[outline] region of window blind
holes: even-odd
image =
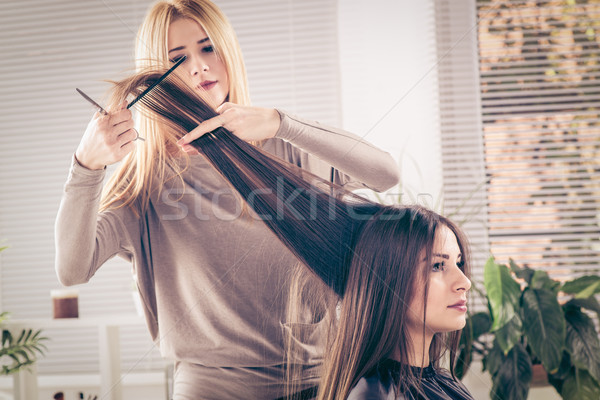
[[[442,159],[444,208],[444,214],[460,224],[469,238],[472,252],[473,280],[476,284],[483,281],[483,266],[489,254],[486,187],[487,180],[483,154],[482,119],[480,113],[480,87],[477,57],[477,24],[474,1],[435,0],[439,95],[441,148]]]
[[[151,2],[147,0],[108,0],[89,2],[70,0],[0,1],[0,41],[3,52],[0,68],[3,89],[0,93],[0,239],[11,248],[0,254],[0,310],[11,312],[15,319],[49,318],[51,314],[50,290],[59,286],[54,270],[54,222],[70,161],[93,110],[74,90],[78,86],[96,100],[101,100],[108,86],[103,79],[115,79],[133,71],[133,45],[138,26]],[[239,37],[247,65],[252,99],[255,105],[279,108],[332,125],[339,125],[339,94],[336,16],[337,4],[336,0],[265,0],[259,1],[221,0],[216,2],[229,17]],[[90,283],[80,286],[80,316],[93,316],[135,313],[131,293],[131,265],[114,258],[102,267]],[[44,331],[51,339],[48,353],[38,364],[39,373],[98,372],[97,333],[95,329],[73,329],[69,331],[53,328]],[[123,373],[162,369],[164,362],[151,342],[144,324],[120,329]]]
[[[442,150],[445,209],[459,221],[463,221],[474,247],[474,281],[482,280],[482,263],[490,252],[502,263],[512,257],[517,263],[547,270],[555,279],[568,279],[583,273],[597,274],[600,268],[600,136],[598,108],[600,99],[598,57],[599,34],[596,29],[600,6],[593,2],[453,1],[436,0],[436,24],[439,67]]]
[[[479,52],[479,73],[481,81],[481,114],[485,147],[485,167],[489,182],[487,189],[489,236],[491,252],[502,262],[512,257],[517,263],[546,270],[556,279],[568,279],[581,273],[600,273],[600,68],[598,64],[600,52],[600,34],[598,30],[599,3],[585,0],[574,2],[538,1],[534,3],[521,1],[477,1]]]

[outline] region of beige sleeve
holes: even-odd
[[[379,192],[389,189],[398,183],[400,178],[400,172],[397,164],[390,154],[376,147],[357,136],[348,132],[296,117],[278,110],[281,117],[280,127],[275,137],[293,145],[302,151],[289,154],[295,150],[289,146],[271,145],[276,148],[275,153],[290,162],[308,170],[324,179],[330,180],[350,190],[365,187]],[[277,154],[283,152],[287,154]]]
[[[73,157],[71,168],[64,189],[55,223],[55,267],[57,275],[61,283],[68,286],[87,282],[104,262],[118,253],[123,252],[122,237],[125,230],[122,219],[113,213],[108,212],[100,214],[98,213],[105,171],[101,170],[90,170],[78,164],[77,160]]]

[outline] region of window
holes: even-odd
[[[476,265],[481,266],[489,251],[502,263],[512,257],[517,263],[547,270],[555,279],[567,279],[578,274],[600,272],[600,89],[600,31],[600,5],[591,1],[493,1],[457,2],[438,0],[436,4],[442,137],[446,206],[463,206],[459,213],[475,245]],[[482,269],[475,273],[475,280],[481,280]]]
[[[567,277],[582,272],[598,271],[600,267],[600,57],[600,4],[591,1],[493,2],[477,1],[482,114],[486,172],[489,182],[487,190],[490,248],[499,259],[514,258],[518,263],[545,269],[555,278]]]

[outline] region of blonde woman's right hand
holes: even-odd
[[[134,142],[137,137],[132,116],[131,111],[126,108],[127,103],[123,102],[117,110],[111,111],[106,115],[96,112],[88,125],[80,143],[76,151],[75,156],[80,165],[92,170],[102,169],[106,166],[117,162],[124,158],[134,147]]]

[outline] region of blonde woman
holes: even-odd
[[[131,113],[122,103],[105,115],[95,114],[90,122],[75,153],[56,221],[56,270],[61,283],[71,285],[88,282],[107,260],[117,255],[130,261],[143,301],[148,329],[164,357],[175,361],[174,399],[274,399],[286,394],[284,374],[284,339],[286,286],[290,267],[298,262],[264,225],[243,213],[241,203],[228,184],[189,144],[195,137],[223,126],[242,139],[259,143],[264,150],[307,171],[347,188],[368,187],[381,192],[398,182],[397,166],[391,156],[349,133],[295,117],[280,110],[258,108],[250,105],[244,66],[237,39],[226,17],[213,3],[205,0],[157,2],[149,11],[139,31],[136,48],[136,61],[140,70],[147,67],[166,68],[182,56],[187,58],[177,71],[218,110],[219,115],[204,122],[184,138],[168,126],[142,115],[136,127],[145,142],[138,141]],[[294,387],[305,393],[318,384],[322,347],[317,337],[315,342],[304,343],[307,353],[296,361],[304,376]],[[122,162],[104,188],[105,166]]]

